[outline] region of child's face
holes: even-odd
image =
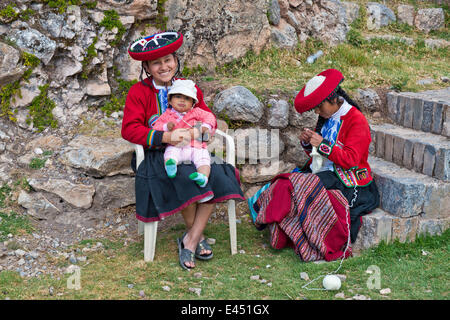
[[[169,96],[169,102],[174,109],[179,112],[186,112],[188,111],[193,107],[194,101],[191,97],[186,96],[182,94],[174,94]]]

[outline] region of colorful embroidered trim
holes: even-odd
[[[356,176],[358,179],[359,180],[363,180],[369,178],[368,168],[364,168],[356,171]]]
[[[153,126],[153,125],[159,117],[159,116],[160,115],[156,114],[152,116],[151,116],[148,122],[148,125],[151,129]]]
[[[318,152],[323,154],[327,156],[329,156],[330,155],[332,150],[332,146],[331,146],[324,142],[323,142],[319,145]]]
[[[147,137],[147,145],[151,147],[152,145],[153,139],[155,132],[155,130],[150,130]]]
[[[335,170],[337,174],[340,179],[344,184],[347,187],[353,187],[358,185],[356,177],[353,171],[348,170],[344,170],[340,167],[337,167],[335,164]]]

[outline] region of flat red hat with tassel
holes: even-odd
[[[136,60],[141,61],[154,60],[174,52],[179,49],[183,42],[183,36],[181,33],[173,31],[167,31],[154,34],[146,37],[140,38],[132,42],[128,48],[128,52],[131,57]]]
[[[306,84],[297,95],[294,102],[294,106],[297,112],[302,113],[310,110],[314,108],[331,95],[337,89],[339,85],[344,79],[343,75],[339,70],[335,69],[327,69],[309,80]]]

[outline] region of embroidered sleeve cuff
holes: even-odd
[[[322,155],[323,156],[327,157],[331,154],[333,146],[332,146],[328,140],[324,139],[318,147],[318,153]]]
[[[147,137],[147,144],[150,148],[152,147],[161,146],[162,144],[162,140],[164,132],[165,131],[151,130],[150,130]]]

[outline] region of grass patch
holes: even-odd
[[[0,280],[7,294],[0,292],[0,299],[7,296],[12,299],[140,299],[139,292],[143,289],[147,299],[173,300],[180,299],[242,299],[259,300],[270,299],[277,300],[300,299],[335,299],[336,291],[310,291],[301,288],[306,282],[300,278],[300,272],[307,272],[311,279],[335,270],[339,263],[338,261],[320,264],[301,262],[292,249],[276,250],[268,247],[268,231],[259,232],[247,221],[238,225],[238,250],[245,250],[245,254],[230,255],[230,248],[227,225],[218,221],[207,226],[206,235],[216,239],[216,243],[213,247],[215,257],[209,262],[197,261],[196,271],[188,272],[182,270],[178,263],[176,239],[182,232],[180,225],[168,231],[158,233],[156,255],[152,263],[143,263],[143,242],[134,242],[126,246],[122,239],[102,241],[105,251],[88,253],[89,264],[81,265],[81,290],[67,289],[67,280],[70,275],[64,275],[60,281],[46,277],[30,279],[20,279],[13,273],[0,273]],[[339,292],[343,292],[347,298],[359,294],[375,299],[446,299],[448,292],[447,272],[449,265],[448,256],[450,231],[446,231],[443,235],[432,237],[420,237],[413,243],[402,243],[382,244],[376,248],[365,251],[361,256],[345,260],[339,273],[347,276]],[[366,284],[370,275],[365,272],[372,265],[379,266],[381,273],[381,288],[390,288],[392,292],[389,296],[382,296],[377,289],[369,290]],[[263,283],[249,278],[254,274],[268,281]],[[201,297],[189,291],[189,288],[201,288]],[[100,240],[86,240],[80,245],[89,246]],[[321,280],[311,284],[310,288],[321,287]],[[50,286],[54,286],[54,296],[50,296],[48,290]],[[170,291],[163,291],[163,286],[170,286]],[[193,275],[197,272],[201,272],[200,279]],[[62,261],[62,266],[68,266],[68,261]]]
[[[439,89],[447,86],[438,79],[443,76],[449,77],[450,73],[448,66],[450,62],[450,57],[447,49],[432,49],[425,47],[423,41],[418,41],[414,47],[399,41],[390,41],[379,39],[368,41],[363,40],[355,30],[352,43],[343,43],[335,47],[329,47],[315,40],[309,40],[301,44],[294,50],[270,48],[258,55],[251,53],[238,60],[216,69],[216,79],[227,85],[242,85],[261,94],[277,90],[291,94],[303,87],[307,80],[325,69],[332,68],[338,69],[344,74],[345,80],[342,87],[351,92],[358,88],[375,87],[394,88],[414,92],[425,90],[423,86],[416,84],[417,80],[425,78],[431,78],[439,80],[425,89]],[[320,49],[325,54],[312,64],[306,63],[306,58]]]
[[[7,235],[9,234],[16,235],[30,233],[34,230],[30,222],[27,217],[21,216],[14,212],[6,213],[0,212],[0,241],[3,241],[7,240]]]

